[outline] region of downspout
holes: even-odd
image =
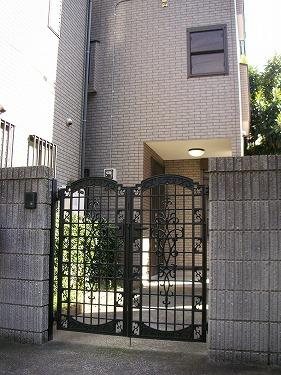
[[[81,154],[80,177],[83,178],[84,176],[85,160],[85,154],[86,132],[87,123],[88,101],[88,95],[90,68],[90,54],[91,34],[92,18],[92,14],[93,0],[89,0],[88,11],[88,17],[87,22],[88,26],[87,33],[87,41],[85,55],[86,64],[84,78],[83,108],[83,112],[81,138]],[[112,165],[112,151],[113,129],[113,109],[114,93],[115,59],[116,30],[117,8],[119,4],[132,1],[133,0],[118,0],[114,7],[114,36],[113,47],[112,70],[112,91],[111,95],[110,134],[110,156],[109,154],[110,162],[110,168]]]
[[[84,74],[84,81],[83,104],[82,121],[81,138],[80,142],[81,148],[81,155],[80,174],[80,178],[84,178],[85,160],[85,154],[86,132],[87,123],[88,101],[89,78],[90,72],[90,56],[91,36],[92,16],[93,0],[89,0],[88,7],[87,24],[86,47],[85,52],[85,56],[86,64]]]

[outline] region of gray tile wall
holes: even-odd
[[[107,0],[94,0],[92,38],[100,41],[98,58],[95,75],[97,93],[89,98],[89,105],[86,152],[86,167],[90,169],[91,175],[102,175],[104,168],[110,166],[110,148],[112,152],[112,167],[117,168],[118,181],[125,184],[133,184],[143,179],[144,141],[165,140],[211,138],[231,138],[233,155],[241,155],[241,119],[236,11],[235,0],[191,1],[170,1],[168,8],[162,8],[161,1],[144,0],[140,1],[134,0],[119,3],[116,9],[116,20],[114,16],[114,5],[117,1]],[[229,75],[223,76],[204,77],[187,79],[187,41],[186,32],[187,28],[212,25],[226,23],[228,39]]]
[[[209,331],[209,352],[210,358],[215,360],[244,361],[255,361],[273,364],[281,364],[281,223],[281,156],[257,156],[255,157],[210,159],[209,163],[210,177],[210,237],[209,256],[210,260]]]
[[[59,43],[55,94],[56,92],[53,131],[53,142],[58,145],[57,166],[57,177],[60,184],[65,184],[69,181],[78,179],[80,176],[80,168],[81,146],[80,142],[82,125],[83,91],[84,87],[85,54],[87,21],[87,0],[63,0],[61,27],[61,34]],[[66,118],[71,118],[74,123],[69,127],[66,126]]]
[[[27,168],[9,168],[0,170],[0,336],[9,338],[14,341],[37,343],[44,343],[48,337],[49,273],[49,263],[51,216],[52,171],[45,167],[29,167]],[[37,208],[32,210],[24,208],[24,194],[27,190],[38,193]]]

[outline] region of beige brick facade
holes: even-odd
[[[75,180],[80,177],[81,147],[81,139],[83,100],[85,65],[85,53],[86,45],[88,0],[63,0],[62,14],[61,33],[58,51],[58,55],[56,81],[56,93],[54,111],[53,130],[52,141],[58,145],[57,170],[57,176],[60,183],[64,184],[70,180]],[[66,118],[71,118],[73,122],[70,127],[66,126]]]
[[[94,0],[92,39],[99,41],[99,64],[94,79],[98,81],[96,93],[90,97],[87,130],[86,165],[92,175],[103,175],[103,168],[111,166],[117,169],[118,182],[126,184],[134,184],[147,177],[145,164],[147,160],[144,150],[144,143],[149,141],[188,140],[217,138],[231,139],[233,155],[241,155],[242,144],[241,125],[241,100],[239,70],[239,54],[236,0],[191,1],[170,1],[168,8],[162,8],[161,2],[155,0],[129,1],[116,3],[110,0]],[[216,25],[227,25],[227,38],[229,74],[224,76],[203,77],[187,79],[187,29],[194,27]]]
[[[202,183],[202,173],[201,160],[196,159],[198,160],[183,160],[165,161],[165,173],[181,175],[190,178],[196,182],[200,183],[201,181]]]

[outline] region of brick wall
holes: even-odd
[[[100,40],[100,62],[99,73],[100,77],[97,92],[92,102],[87,131],[86,165],[91,171],[92,175],[102,176],[103,168],[110,166],[110,148],[112,152],[112,167],[117,168],[118,182],[126,184],[133,184],[143,179],[144,142],[155,140],[198,139],[203,138],[232,138],[233,155],[241,155],[241,133],[239,71],[236,34],[237,30],[235,2],[231,0],[198,1],[170,1],[168,7],[163,9],[160,1],[146,0],[121,2],[116,9],[116,23],[114,19],[114,2],[110,0],[94,0],[92,39]],[[227,24],[229,67],[229,75],[187,79],[187,49],[186,32],[187,28],[216,24]]]
[[[13,341],[36,343],[42,343],[48,340],[49,276],[50,232],[51,225],[52,171],[44,166],[28,168],[9,168],[0,170],[0,297],[0,336],[8,338]],[[38,203],[36,209],[24,209],[24,195],[26,191],[38,192]]]
[[[209,242],[210,260],[209,330],[209,350],[210,358],[217,361],[250,362],[261,362],[271,364],[281,364],[281,256],[280,248],[281,210],[281,156],[262,156],[260,157],[228,158],[211,159],[209,164],[210,176],[210,238]]]
[[[57,168],[57,177],[60,184],[66,184],[67,181],[79,179],[80,175],[81,140],[83,97],[85,61],[85,52],[87,21],[87,0],[75,1],[77,0],[63,0],[61,28],[61,35],[58,50],[58,56],[56,82],[56,92],[53,131],[53,142],[58,145]],[[69,127],[66,126],[66,118],[71,118],[74,123]]]
[[[243,14],[244,12],[244,0],[236,0],[237,15],[238,14]]]
[[[152,158],[165,168],[164,167],[164,162],[162,158],[153,150],[148,146],[145,143],[144,146],[144,158],[143,169],[144,167],[143,174],[143,179],[146,179],[152,176],[152,171],[151,166],[152,168],[151,160]]]
[[[181,160],[165,161],[165,173],[168,173],[180,175],[193,179],[194,181],[199,183],[202,182],[202,178],[201,161],[197,159],[190,159],[188,160]]]

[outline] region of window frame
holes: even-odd
[[[220,76],[224,76],[229,74],[228,58],[228,54],[227,31],[227,24],[219,24],[215,25],[189,28],[187,30],[187,77],[190,78],[203,77]],[[223,30],[223,41],[224,63],[224,72],[215,72],[192,74],[192,64],[191,60],[192,56],[191,47],[191,34],[197,32],[201,32],[214,31],[217,30]],[[206,51],[200,52],[193,55],[207,55]],[[219,51],[217,50],[213,50],[213,54]]]

